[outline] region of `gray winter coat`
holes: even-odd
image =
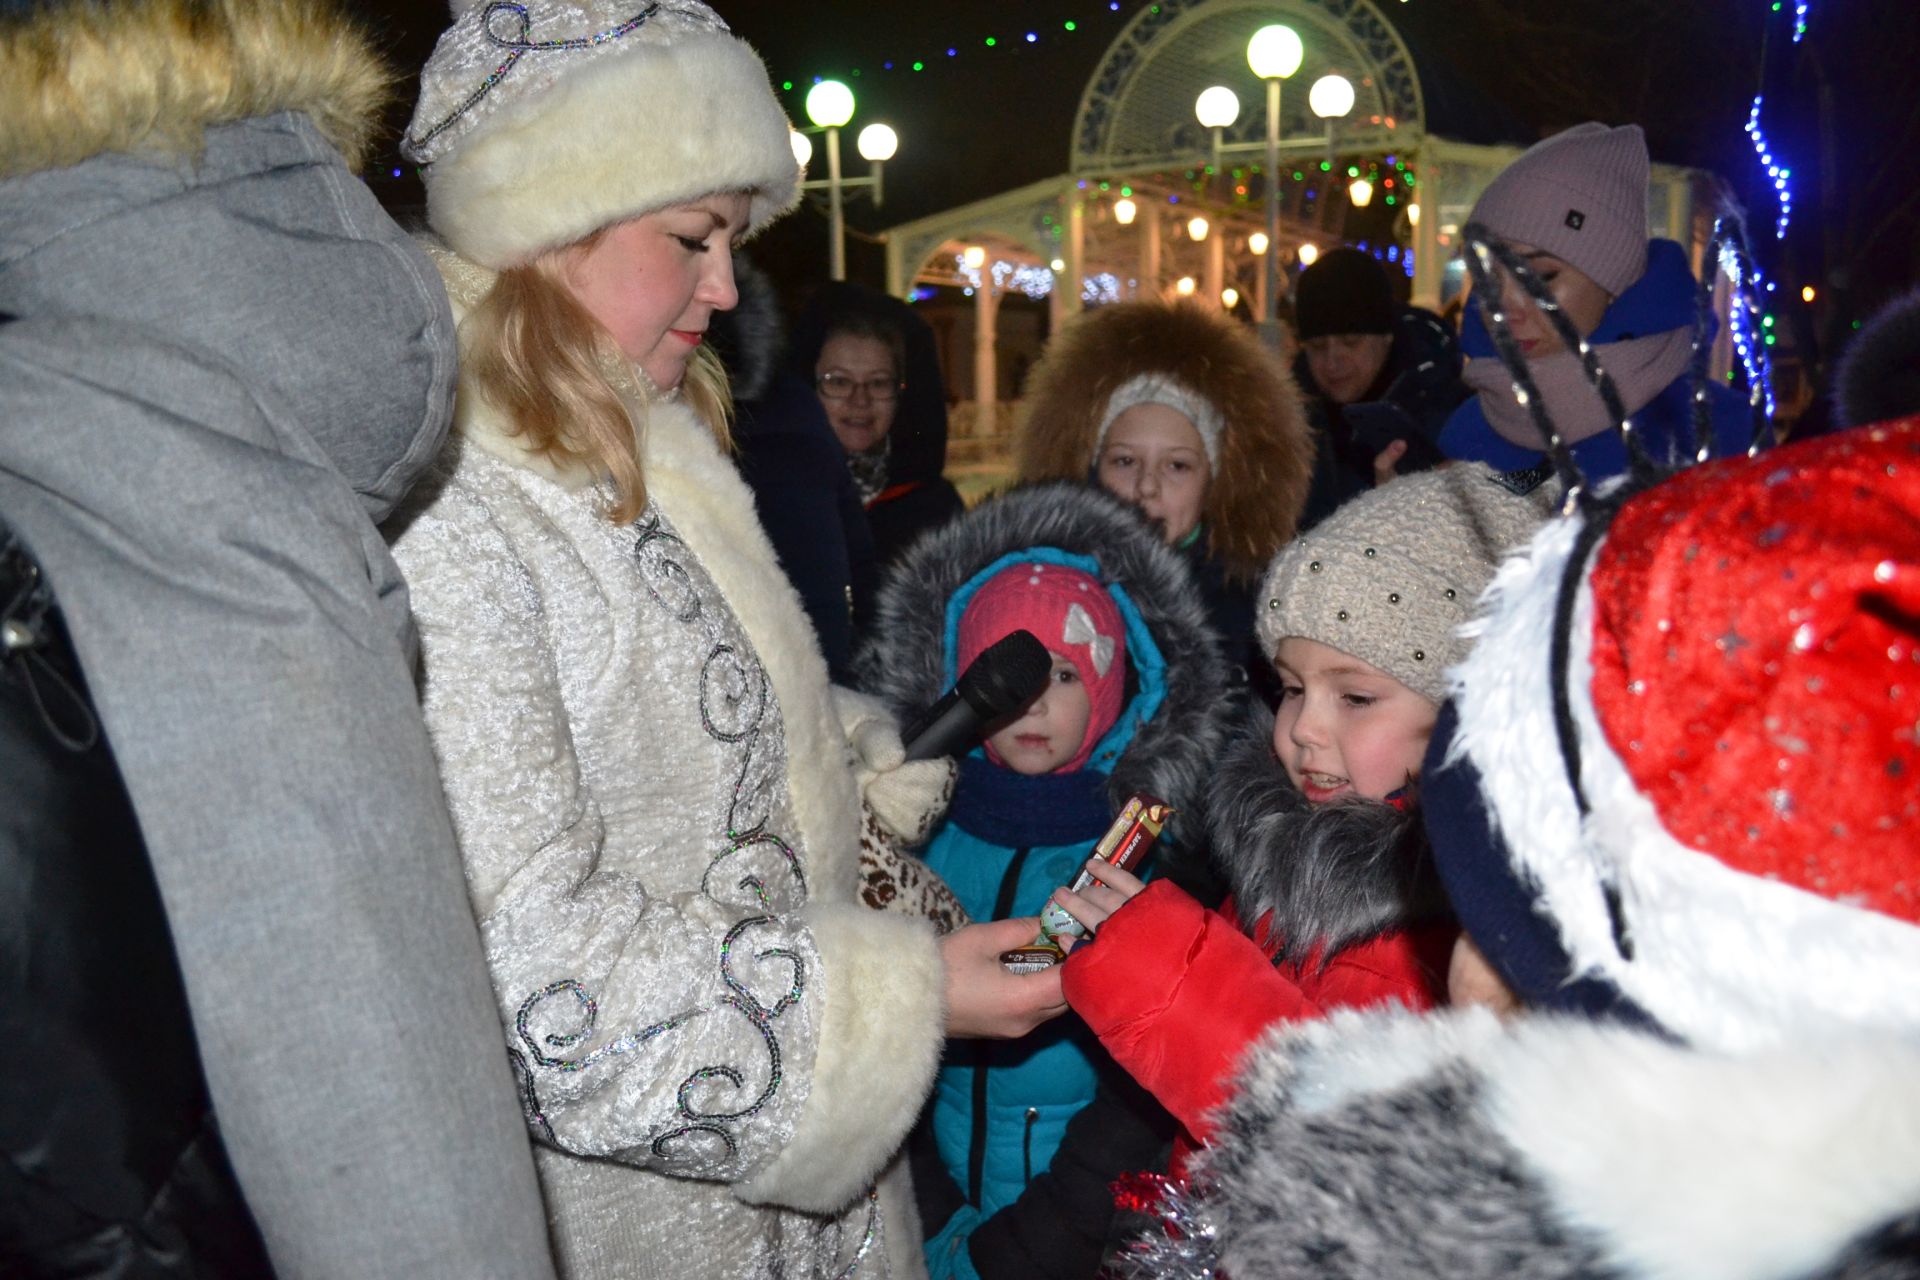
[[[406,589],[374,526],[434,454],[447,425],[455,372],[451,316],[437,277],[303,113],[285,112],[208,128],[198,155],[102,153],[0,181],[0,310],[20,318],[0,330],[0,511],[31,547],[55,587],[138,816],[173,931],[211,1092],[237,1175],[280,1274],[303,1277],[535,1277],[552,1274],[537,1188],[431,751],[415,700]]]

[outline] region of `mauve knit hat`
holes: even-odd
[[[1469,217],[1503,239],[1533,246],[1569,263],[1617,298],[1645,273],[1649,235],[1648,211],[1650,168],[1643,132],[1636,124],[1615,128],[1589,121],[1535,144],[1505,169],[1482,194]]]
[[[1295,287],[1294,303],[1297,338],[1303,342],[1317,337],[1346,334],[1391,334],[1398,311],[1389,279],[1382,265],[1367,252],[1344,246],[1326,251],[1302,273]]]
[[[492,270],[518,265],[611,224],[715,193],[739,191],[750,194],[749,228],[758,228],[797,201],[800,172],[790,145],[791,128],[756,53],[699,0],[531,0],[510,4],[479,0],[451,0],[452,26],[442,35],[421,74],[420,97],[401,151],[424,168],[429,223],[459,254]]]
[[[1474,616],[1477,601],[1506,553],[1525,544],[1552,510],[1546,484],[1530,489],[1480,463],[1456,463],[1444,468],[1403,476],[1350,500],[1279,554],[1265,578],[1257,626],[1263,652],[1271,656],[1284,637],[1310,639],[1360,659],[1438,704],[1446,700],[1446,669],[1464,659],[1471,645],[1457,630]]]

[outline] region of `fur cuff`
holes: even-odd
[[[766,1168],[735,1191],[746,1202],[778,1204],[813,1213],[837,1213],[864,1191],[902,1144],[929,1090],[944,1040],[943,968],[931,931],[922,923],[850,905],[809,907],[804,914],[819,950],[826,983],[825,1009],[807,1102],[790,1145]]]

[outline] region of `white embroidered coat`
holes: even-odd
[[[657,400],[639,408],[648,507],[632,526],[607,520],[605,482],[529,455],[484,405],[463,401],[439,483],[427,482],[392,531],[422,636],[424,702],[530,1126],[562,1274],[578,1277],[919,1275],[919,1230],[898,1148],[928,1089],[942,1038],[941,968],[930,929],[854,902],[860,806],[818,646],[754,516],[752,498],[702,423],[679,401]],[[458,313],[488,286],[483,272],[440,254]]]

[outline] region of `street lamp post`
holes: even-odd
[[[1267,183],[1266,233],[1270,246],[1279,240],[1279,147],[1281,128],[1281,82],[1296,73],[1304,59],[1304,48],[1297,33],[1285,25],[1273,24],[1259,29],[1248,41],[1247,58],[1252,72],[1267,83],[1267,123],[1265,156]],[[1270,251],[1265,260],[1262,321],[1269,326],[1275,321],[1278,296],[1277,255]]]
[[[842,177],[838,132],[853,118],[855,103],[853,92],[842,82],[824,79],[810,88],[804,103],[807,116],[815,128],[825,133],[829,177],[801,184],[803,190],[825,189],[828,194],[830,233],[830,278],[836,281],[845,280],[845,243],[844,190],[854,188],[871,188],[876,208],[883,202],[883,163],[892,157],[898,148],[898,136],[892,128],[883,124],[872,124],[861,130],[856,147],[873,168],[870,176],[862,178]],[[795,144],[796,159],[801,155],[800,144]]]

